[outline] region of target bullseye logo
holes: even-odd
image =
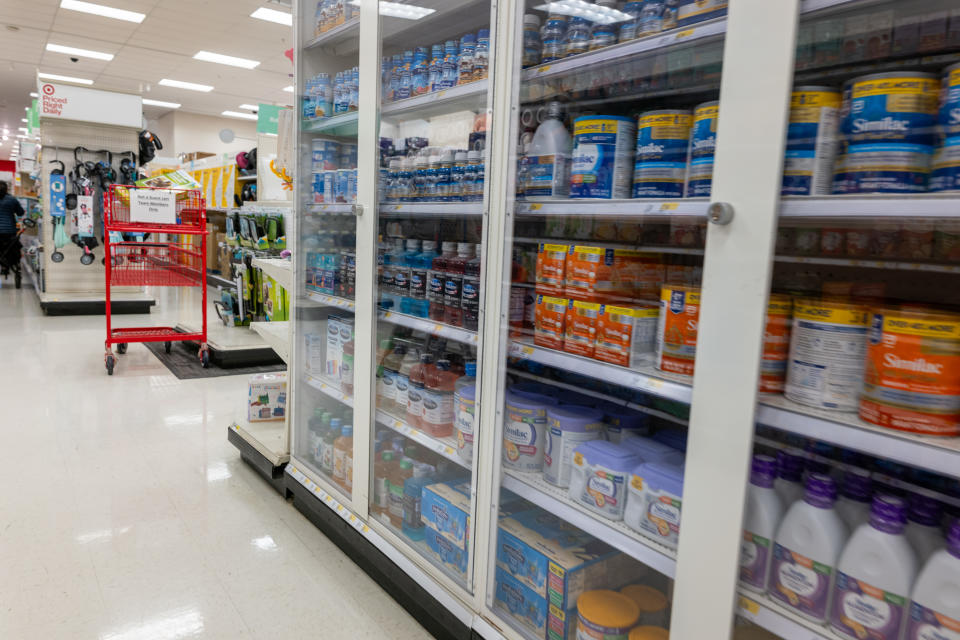
[[[53,95],[55,92],[55,88],[53,85],[49,84],[44,84],[42,88],[42,92],[46,95]]]

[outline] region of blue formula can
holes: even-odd
[[[574,120],[574,148],[572,156],[570,198],[592,198],[617,199],[630,197],[634,157],[636,126],[634,119],[622,116],[584,116]]]
[[[797,88],[792,92],[790,118],[788,128],[781,195],[826,195],[832,191],[833,173],[837,144],[838,115],[841,104],[841,92],[827,87],[806,86]]]
[[[638,124],[635,163],[633,177],[633,198],[682,198],[690,143],[690,135],[693,117],[690,111],[682,110],[658,110],[641,114]]]
[[[845,170],[848,176],[849,193],[909,193],[926,191],[935,139],[935,128],[939,90],[939,81],[935,75],[916,72],[893,72],[854,78],[851,89],[850,113],[840,126],[846,147]]]
[[[681,0],[677,8],[677,26],[680,27],[697,23],[726,15],[727,12],[728,0]]]
[[[718,118],[718,101],[711,101],[699,105],[694,109],[693,123],[690,146],[690,159],[687,175],[686,197],[709,197],[711,192]]]
[[[930,191],[951,191],[960,190],[960,64],[956,64],[944,69],[940,97],[939,124],[941,139],[933,158],[929,187]]]

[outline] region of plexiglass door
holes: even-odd
[[[481,400],[476,377],[482,351],[478,336],[483,319],[481,282],[485,253],[484,207],[491,58],[491,3],[486,1],[448,2],[432,0],[412,6],[380,1],[382,67],[379,120],[377,238],[376,418],[371,435],[370,517],[395,540],[436,569],[449,585],[472,592],[476,472],[475,426]]]
[[[299,49],[296,108],[299,112],[298,160],[296,202],[299,235],[296,247],[297,272],[301,277],[295,284],[297,298],[296,313],[297,384],[293,454],[330,490],[348,504],[353,492],[353,452],[354,300],[356,285],[356,220],[354,207],[357,197],[357,139],[359,103],[359,8],[347,0],[298,0]]]

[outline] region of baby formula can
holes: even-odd
[[[856,410],[863,379],[863,367],[869,321],[866,307],[839,301],[816,299],[796,299],[794,305],[794,316],[784,396],[795,402],[819,408],[843,411]]]
[[[718,115],[718,101],[713,101],[698,105],[694,111],[687,178],[686,197],[708,197],[711,193]]]
[[[935,127],[939,90],[937,77],[932,74],[906,71],[868,75],[853,80],[851,90],[850,113],[840,126],[846,144],[845,171],[855,192],[909,193],[926,191],[935,137]]]
[[[627,640],[669,640],[669,633],[667,629],[662,627],[647,625],[644,625],[633,628],[630,632]],[[735,635],[736,640],[741,640],[740,635]],[[754,627],[762,631],[760,627]],[[744,628],[738,627],[738,630]],[[766,635],[763,639],[766,640]]]
[[[873,312],[868,341],[863,393],[860,404],[860,417],[868,422],[903,431],[938,436],[960,436],[960,315],[891,309],[878,309]]]
[[[570,198],[630,198],[636,126],[632,118],[620,116],[584,116],[574,120],[574,148],[571,167]]]
[[[728,2],[727,0],[680,0],[677,10],[677,26],[680,27],[689,25],[726,15]]]
[[[668,626],[668,621],[670,606],[667,596],[661,591],[651,586],[643,584],[632,584],[621,588],[620,593],[634,600],[640,610],[639,625],[650,625],[662,628]]]
[[[636,624],[641,614],[635,602],[627,596],[610,590],[584,591],[577,600],[577,610],[578,614],[576,640],[628,640],[630,631]]]
[[[792,308],[792,300],[789,296],[778,294],[772,294],[769,298],[764,336],[760,375],[759,389],[760,393],[783,393],[790,345],[790,331]]]
[[[546,481],[561,487],[569,487],[573,451],[574,449],[584,442],[601,438],[604,426],[602,421],[603,415],[602,410],[572,405],[552,406],[547,409],[547,419],[546,442],[544,451],[543,476]]]
[[[941,140],[933,158],[929,187],[930,191],[945,191],[960,190],[960,63],[945,68],[943,75],[940,96],[939,120]]]
[[[657,336],[655,365],[659,370],[683,375],[692,376],[694,371],[694,359],[696,347],[700,301],[700,290],[695,288],[672,286],[666,286],[662,288],[660,304],[660,319]]]
[[[828,87],[802,86],[792,91],[790,117],[787,136],[782,189],[782,195],[828,195],[832,191],[833,167],[837,145],[838,114],[841,102],[841,93]]]
[[[504,424],[503,465],[508,468],[524,472],[541,472],[543,467],[546,425],[547,421],[546,413],[548,408],[557,404],[556,400],[550,397],[534,393],[520,392],[509,392],[507,396],[505,406],[506,419]]]
[[[628,447],[601,440],[593,440],[581,444],[573,452],[569,491],[570,498],[582,506],[610,520],[618,521],[623,519],[631,470],[642,461],[639,455]]]
[[[459,458],[468,464],[472,463],[475,423],[476,386],[467,385],[454,392],[454,426],[457,437],[457,451]]]
[[[690,132],[692,124],[692,113],[684,110],[662,110],[646,112],[639,117],[636,147],[636,157],[633,178],[633,198],[649,197],[654,198],[682,198],[690,142]]]

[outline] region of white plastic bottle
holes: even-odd
[[[833,507],[836,500],[837,490],[834,480],[824,474],[812,473],[807,477],[803,499],[792,504],[779,526],[774,545],[774,556],[768,591],[771,597],[802,616],[816,622],[825,622],[829,616],[830,599],[836,577],[837,562],[848,536],[848,529]]]
[[[570,157],[572,145],[571,137],[563,123],[563,105],[558,102],[551,102],[548,106],[545,118],[539,126],[526,150],[524,171],[525,179],[524,193],[527,198],[566,198],[569,194]]]
[[[844,521],[850,531],[855,531],[860,525],[869,521],[872,496],[872,482],[868,471],[860,469],[850,469],[845,472],[841,482],[838,499],[835,507],[838,513]]]
[[[804,490],[802,479],[805,463],[804,458],[798,453],[791,451],[784,450],[777,452],[777,477],[774,484],[774,488],[780,497],[785,509],[789,510],[792,505],[803,498]]]
[[[747,588],[760,593],[766,593],[772,558],[772,543],[784,511],[781,499],[773,488],[776,475],[776,460],[772,457],[764,455],[755,455],[753,459],[750,480],[747,495],[740,555],[740,581]]]
[[[960,635],[960,521],[954,521],[947,536],[947,546],[933,554],[920,572],[913,590],[906,636],[906,640],[953,640]]]
[[[921,566],[931,557],[933,553],[945,546],[945,540],[941,529],[942,509],[940,504],[935,500],[919,494],[914,494],[909,500],[905,535],[917,555],[918,562]]]
[[[906,502],[897,496],[878,495],[873,498],[869,523],[861,525],[852,535],[839,560],[831,617],[831,629],[840,635],[854,639],[869,638],[873,640],[899,640],[906,622],[910,595],[917,572],[917,558],[904,534],[907,510]]]

